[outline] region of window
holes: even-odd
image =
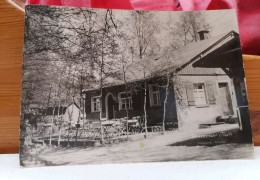
[[[126,93],[127,92],[122,92],[120,93],[119,94],[119,110],[121,110],[132,109],[132,99],[131,95]]]
[[[194,85],[194,89],[193,89],[195,104],[197,106],[205,105],[207,104],[205,91],[205,87],[203,83],[197,83],[195,84]]]
[[[91,111],[94,112],[99,112],[100,110],[100,103],[101,105],[100,101],[100,97],[98,96],[94,97],[92,97],[91,100]]]
[[[150,105],[153,106],[160,106],[161,104],[160,97],[159,86],[157,85],[151,85],[149,86],[150,92]]]

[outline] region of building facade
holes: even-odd
[[[85,93],[85,108],[86,118],[90,120],[100,120],[100,111],[102,111],[102,119],[106,119],[108,120],[115,119],[119,119],[127,117],[131,119],[135,117],[139,117],[144,116],[144,108],[145,98],[146,96],[146,110],[147,114],[148,124],[150,126],[162,123],[164,112],[164,108],[165,106],[165,121],[173,126],[177,127],[177,114],[176,103],[174,93],[174,89],[172,85],[168,88],[167,104],[164,106],[164,102],[166,93],[165,89],[159,80],[149,80],[147,83],[147,92],[145,96],[145,89],[143,85],[136,88],[135,91],[127,91],[125,85],[121,85],[103,88],[102,93],[103,95],[101,99],[100,94],[100,90],[95,90],[89,91]]]
[[[144,116],[144,102],[145,92],[144,84],[147,85],[146,104],[146,108],[148,120],[148,125],[155,125],[161,123],[165,112],[166,117],[165,120],[174,123],[176,127],[193,128],[197,128],[201,124],[217,123],[217,119],[225,119],[229,118],[236,119],[241,125],[244,122],[240,120],[249,118],[246,91],[242,58],[238,51],[241,50],[237,32],[232,31],[214,38],[201,34],[201,41],[190,44],[181,51],[174,62],[175,68],[171,69],[171,81],[167,92],[166,88],[167,82],[158,76],[151,76],[151,78],[139,79],[136,82],[143,85],[133,93],[127,93],[126,87],[123,83],[118,85],[108,86],[102,89],[102,97],[100,97],[100,89],[84,91],[85,97],[85,110],[87,119],[97,120],[100,119],[100,110],[102,110],[102,119],[117,119],[126,117],[131,118],[138,116]],[[234,72],[240,72],[240,74],[234,74]],[[166,106],[165,103],[165,97],[167,97]]]

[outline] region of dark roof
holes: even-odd
[[[46,114],[47,116],[50,115],[59,115],[57,114],[61,115],[65,114],[67,107],[66,107],[60,106],[62,107],[49,107],[43,111],[45,116]]]
[[[54,107],[50,107],[52,106],[47,107],[47,111],[46,109],[43,110],[45,115],[46,112],[46,115],[53,115],[54,112],[54,115],[58,115],[58,114],[62,115],[65,114],[67,108],[74,104],[78,109],[80,109],[78,105],[76,105],[78,104],[74,102],[73,104],[73,102],[71,103],[66,106]]]
[[[235,35],[239,35],[234,31],[230,31],[230,32],[222,34],[218,36],[207,39],[193,43],[189,44],[184,48],[181,50],[178,57],[179,57],[179,65],[178,69],[181,69],[185,67],[192,62],[196,61],[196,60],[202,56],[204,56],[208,53],[212,51],[213,49],[218,47],[219,45],[223,45],[222,43],[230,39],[227,39],[231,37],[231,40],[234,36]]]
[[[206,30],[201,30],[197,32],[199,33],[204,32],[208,33],[210,31]]]

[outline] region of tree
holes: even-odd
[[[201,12],[191,11],[189,12],[185,12],[180,15],[179,20],[176,24],[176,28],[172,29],[172,33],[177,35],[181,41],[182,41],[184,46],[192,42],[197,42],[198,38],[198,31],[202,29],[205,30],[209,30],[210,28],[209,24],[205,21]]]
[[[94,77],[93,71],[97,68],[103,65],[102,61],[115,51],[116,46],[113,40],[114,32],[111,31],[111,24],[114,24],[111,10],[106,13],[106,23],[98,23],[100,18],[104,18],[104,10],[98,13],[93,10],[74,8],[46,7],[44,6],[28,6],[25,24],[25,50],[24,57],[23,80],[22,112],[26,112],[31,104],[37,102],[47,110],[50,105],[56,106],[67,105],[68,102],[79,102],[80,106],[82,101],[82,91],[84,88],[95,84],[94,81],[99,77]],[[101,70],[102,82],[108,75],[108,68]],[[104,64],[112,66],[111,63],[106,61]]]
[[[112,57],[116,55],[117,49],[116,51],[117,45],[115,39],[116,39],[117,33],[116,29],[117,27],[113,18],[112,10],[106,10],[103,18],[101,15],[101,20],[99,21],[103,23],[103,25],[100,30],[100,34],[97,40],[98,41],[100,42],[100,48],[99,53],[97,48],[97,51],[99,55],[95,62],[98,66],[99,70],[99,79],[100,99],[100,110],[99,108],[100,114],[100,120],[101,138],[101,142],[103,145],[104,139],[103,134],[102,117],[103,107],[102,103],[103,91],[104,81],[105,83],[106,78],[111,77],[114,75],[112,68],[113,64],[113,60],[111,60]]]
[[[144,82],[143,86],[144,92],[144,105],[143,110],[144,108],[145,129],[145,137],[147,137],[147,113],[146,109],[147,103],[146,101],[147,97],[147,83],[145,79],[147,78],[147,74],[149,70],[149,68],[147,68],[147,60],[152,59],[155,54],[154,53],[154,48],[155,48],[157,44],[155,35],[158,30],[158,26],[156,26],[156,24],[154,20],[154,16],[153,12],[143,11],[134,11],[136,12],[132,12],[131,17],[133,21],[133,27],[132,36],[136,41],[137,48],[136,51],[137,54],[139,59],[139,63],[138,63],[142,68]]]
[[[133,64],[133,49],[131,45],[131,41],[132,40],[128,39],[127,35],[122,33],[120,37],[120,45],[121,49],[120,50],[119,61],[119,65],[118,69],[120,69],[120,73],[121,77],[119,75],[119,79],[123,81],[125,88],[126,96],[129,96],[130,94],[131,98],[136,89],[133,83],[128,82],[128,79],[127,74],[129,71],[129,67],[132,62]],[[126,104],[125,108],[126,114],[126,122],[127,138],[128,140],[129,130],[128,122],[129,114],[129,110],[128,106],[130,102],[127,102],[130,100],[126,100]],[[132,61],[129,61],[129,59],[132,59]]]

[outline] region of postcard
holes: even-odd
[[[156,11],[137,11],[29,5],[26,9],[21,112],[20,149],[20,165],[26,167],[88,164],[123,163],[211,160],[226,159],[249,159],[253,157],[253,146],[244,69],[237,22],[235,10],[196,11],[184,12]]]

